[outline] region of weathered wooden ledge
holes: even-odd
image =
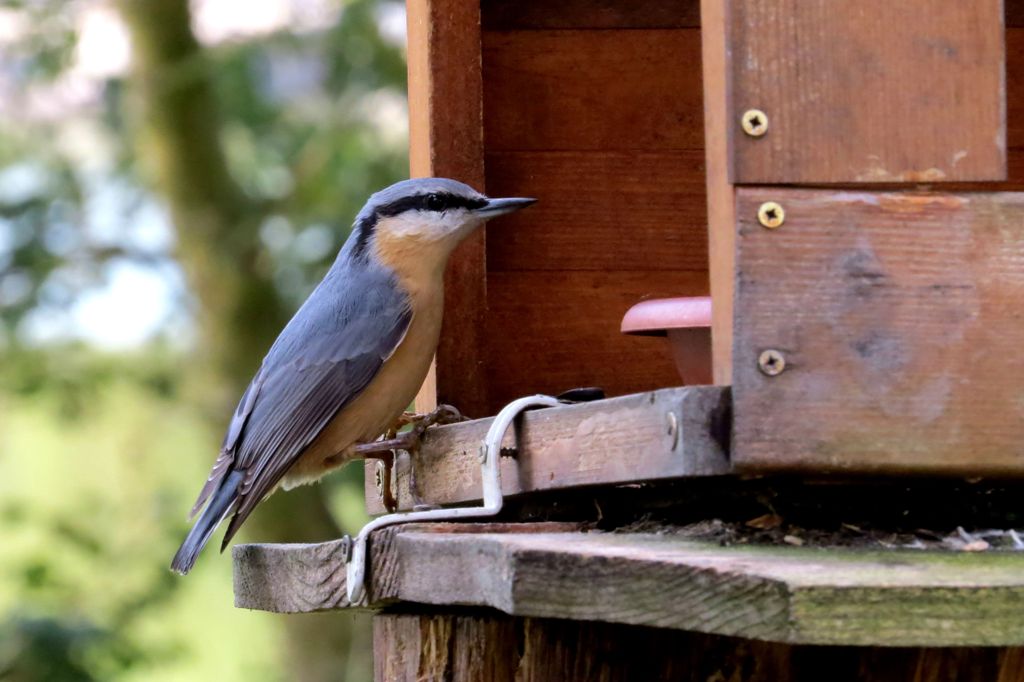
[[[568,530],[566,524],[524,525],[530,532],[515,532],[516,524],[462,525],[434,524],[387,529],[374,536],[371,552],[370,606],[378,607],[397,601],[425,604],[491,607],[513,615],[575,619],[653,626],[797,644],[880,646],[1024,646],[1024,555],[990,553],[944,553],[909,550],[875,551],[765,546],[723,547],[667,535],[591,533]],[[234,549],[236,606],[278,612],[304,612],[345,607],[345,569],[338,542],[308,545],[240,545]]]
[[[697,386],[666,389],[593,402],[526,412],[514,437],[511,432],[504,443],[509,447],[518,442],[517,459],[505,458],[502,463],[502,487],[505,495],[583,486],[617,484],[729,473],[730,466],[725,444],[730,427],[731,399],[728,387]],[[421,498],[427,503],[440,505],[461,504],[477,500],[481,497],[479,447],[493,419],[488,418],[428,429],[417,457],[416,481]],[[408,458],[402,458],[396,466],[393,487],[400,511],[412,509]],[[375,462],[367,461],[366,500],[370,514],[385,513],[377,492],[374,473]]]

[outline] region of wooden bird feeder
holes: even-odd
[[[713,517],[694,492],[714,484],[728,498],[753,480],[770,481],[825,481],[843,499],[852,479],[911,487],[923,479],[1024,478],[1024,43],[1024,2],[993,0],[407,0],[412,174],[455,177],[497,196],[535,196],[536,207],[495,221],[456,252],[448,275],[445,325],[434,372],[419,398],[419,408],[450,402],[479,420],[429,430],[415,464],[418,494],[431,505],[462,505],[481,497],[477,453],[490,416],[516,397],[600,385],[608,399],[529,412],[508,440],[517,457],[502,460],[502,488],[512,507],[497,522],[396,526],[371,536],[368,594],[374,609],[378,680],[673,679],[785,680],[1024,679],[1024,552],[932,553],[903,549],[796,546],[804,542],[727,547],[634,523],[608,533],[608,516],[629,517],[636,504],[665,511],[688,503],[688,519]],[[344,542],[236,548],[236,601],[241,606],[286,612],[344,607]],[[623,314],[644,300],[706,296],[712,300],[712,352],[704,364],[716,385],[682,387],[670,355],[647,339],[618,333]],[[414,504],[407,461],[391,480],[401,510]],[[367,504],[374,514],[384,511],[368,467]]]

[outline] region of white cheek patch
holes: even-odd
[[[376,227],[378,233],[386,232],[389,237],[398,238],[412,238],[425,241],[438,241],[456,236],[462,228],[476,224],[468,218],[464,210],[450,210],[442,213],[423,211],[411,211],[379,220]]]

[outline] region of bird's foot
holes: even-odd
[[[426,504],[420,497],[416,480],[416,472],[415,457],[420,448],[423,435],[430,426],[460,422],[466,420],[457,409],[449,405],[439,405],[435,410],[426,414],[404,413],[393,428],[388,431],[382,440],[355,445],[354,452],[359,457],[381,459],[385,464],[379,472],[382,478],[380,487],[382,499],[389,511],[393,511],[397,503],[390,487],[391,469],[396,451],[404,451],[409,453],[409,487],[414,510],[418,511],[437,508],[436,505]],[[411,425],[408,431],[396,432],[398,427]]]
[[[398,419],[396,423],[396,430],[408,425],[412,425],[412,430],[417,431],[421,434],[430,426],[456,423],[467,420],[456,407],[442,403],[429,413],[404,412]]]
[[[423,435],[430,426],[456,423],[467,420],[459,410],[450,405],[442,404],[427,414],[406,413],[399,419],[412,427],[406,434],[414,434],[415,443],[411,447],[405,448],[410,457],[409,466],[409,488],[413,503],[413,511],[425,511],[439,508],[439,506],[424,502],[419,493],[416,475],[417,468],[415,460],[418,454]]]

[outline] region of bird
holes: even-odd
[[[439,340],[443,313],[445,265],[454,248],[489,219],[524,208],[537,200],[523,197],[491,198],[463,183],[448,178],[420,178],[401,181],[373,194],[357,215],[350,234],[328,272],[276,338],[241,397],[229,423],[220,451],[189,515],[192,519],[202,510],[170,564],[173,572],[187,574],[219,525],[231,515],[221,546],[222,552],[255,507],[279,488],[288,489],[319,480],[323,475],[366,452],[401,417],[425,379]]]

